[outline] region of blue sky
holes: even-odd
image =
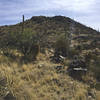
[[[0,0],[0,25],[4,25],[15,24],[21,21],[22,15],[24,14],[26,19],[28,19],[32,17],[32,16],[36,16],[41,15],[50,16],[61,15],[73,18],[79,22],[80,22],[86,25],[96,29],[100,29],[100,0]]]

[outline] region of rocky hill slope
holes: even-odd
[[[40,16],[35,16],[30,19],[22,23],[22,22],[15,25],[7,26],[0,26],[0,100],[100,100],[100,74],[99,76],[100,70],[100,32],[97,31],[91,28],[81,24],[67,17],[61,16],[50,17]]]
[[[83,40],[89,41],[90,39],[91,41],[95,40],[95,39],[100,41],[100,33],[93,29],[77,22],[67,17],[61,16],[50,17],[40,16],[37,16],[33,17],[31,19],[27,20],[24,22],[24,27],[25,31],[28,30],[30,30],[38,35],[39,42],[44,46],[46,46],[51,47],[54,43],[56,39],[59,35],[67,33],[73,29],[71,28],[74,28],[72,34],[73,32],[74,39]],[[16,33],[20,32],[21,33],[23,29],[22,30],[23,24],[23,23],[20,23],[15,25],[9,26],[4,26],[0,27],[0,37],[3,38],[3,36],[7,34],[8,33],[14,32]]]

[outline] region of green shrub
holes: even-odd
[[[69,44],[67,40],[66,40],[64,35],[60,35],[57,39],[55,45],[55,54],[60,55],[58,54],[65,56],[67,56],[67,54],[69,50]]]
[[[65,37],[64,33],[63,35],[60,35],[57,39],[55,45],[55,55],[61,55],[66,57],[66,56],[70,58],[74,56],[74,55],[78,55],[79,54],[79,50],[78,50],[74,47],[70,47],[70,43],[69,38],[65,38]]]
[[[24,29],[23,33],[19,32],[14,32],[16,33],[11,32],[8,34],[6,34],[5,38],[1,40],[0,41],[0,47],[5,54],[7,52],[8,54],[8,50],[10,50],[15,49],[21,52],[24,56],[24,57],[29,58],[31,59],[36,58],[37,55],[39,51],[39,45],[37,43],[38,37],[36,33],[36,32],[29,28],[25,29]]]
[[[74,48],[70,48],[69,55],[70,53],[70,58],[73,58],[73,56],[78,55],[79,55],[79,50],[78,50]]]
[[[93,60],[95,60],[92,66],[92,70],[96,79],[100,81],[100,57],[95,57],[97,58]]]

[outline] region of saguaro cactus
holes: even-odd
[[[22,34],[24,30],[24,14],[22,17]]]

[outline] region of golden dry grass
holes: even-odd
[[[96,100],[100,100],[100,91],[97,91],[96,98]]]
[[[88,90],[89,86],[80,82],[77,81],[68,76],[68,74],[62,73],[57,73],[55,67],[59,65],[60,64],[55,64],[49,61],[45,55],[41,54],[39,54],[38,58],[37,56],[37,61],[33,63],[25,64],[20,64],[17,62],[12,62],[10,61],[6,58],[2,56],[0,59],[2,59],[3,58],[3,63],[0,64],[0,82],[0,86],[3,88],[0,88],[0,94],[1,98],[5,97],[6,95],[10,93],[19,100],[88,100],[87,93],[88,95]],[[97,94],[97,98],[100,98],[98,96]],[[4,83],[2,84],[1,82],[2,82]],[[6,62],[4,62],[5,61],[6,59]],[[96,99],[98,100],[100,99]],[[7,63],[8,62],[10,63]]]

